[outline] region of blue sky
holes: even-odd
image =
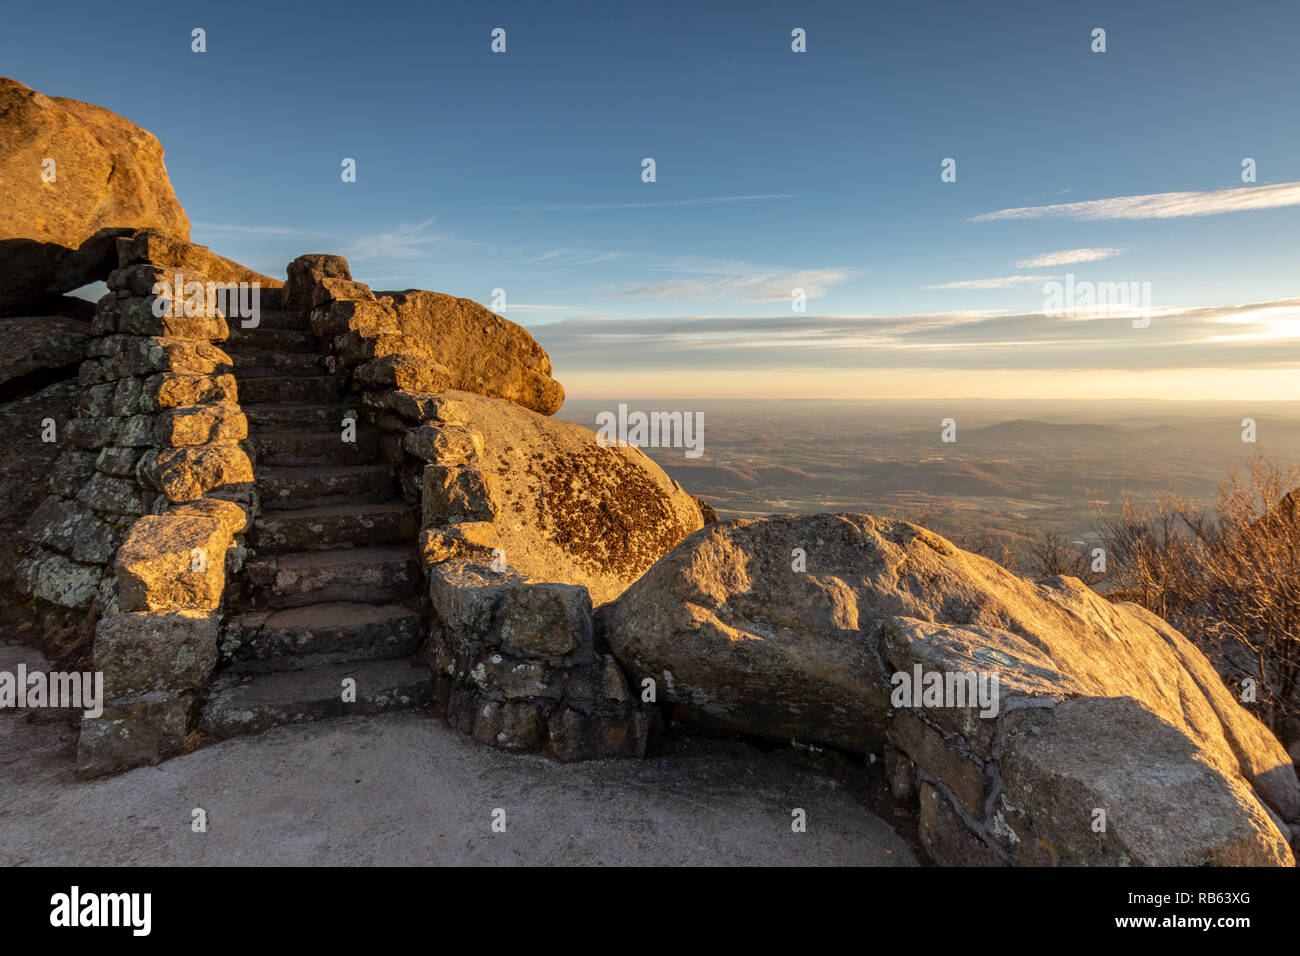
[[[1300,398],[1300,265],[1300,6],[1298,2],[1032,2],[997,3],[250,3],[10,4],[0,42],[0,71],[46,93],[96,102],[146,127],[163,141],[171,180],[194,225],[192,238],[272,275],[303,251],[341,252],[375,289],[427,288],[489,302],[494,288],[506,289],[506,315],[534,332],[572,395],[925,397],[955,396]],[[1139,330],[1124,316],[1043,317],[1044,283],[1070,272],[1080,280],[1150,282],[1154,321]],[[1218,190],[1253,191],[1252,208],[1205,214],[1243,199]],[[190,52],[191,28],[207,30],[207,53]],[[340,181],[342,158],[357,159],[357,183]],[[493,27],[507,30],[507,53],[490,52]],[[807,30],[807,53],[790,51],[792,28]],[[957,182],[939,181],[944,157],[957,159]],[[1257,182],[1241,183],[1242,158],[1256,160]],[[791,312],[793,287],[808,292],[807,312]],[[657,182],[641,182],[642,158],[655,158]],[[1090,51],[1093,28],[1107,30],[1105,54]],[[1190,196],[1120,202],[1172,192]]]

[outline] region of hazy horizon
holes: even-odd
[[[803,396],[795,397],[748,396],[662,395],[580,395],[566,394],[566,405],[571,402],[651,403],[700,401],[705,402],[826,402],[850,402],[863,404],[894,403],[914,404],[958,402],[1019,403],[1023,408],[1023,403],[1083,405],[1141,403],[1191,405],[1226,405],[1247,402],[1253,405],[1277,405],[1292,406],[1300,412],[1300,399],[1208,399],[1192,397],[1176,398],[1156,398],[1137,396],[1086,398],[1061,398],[1049,396],[1027,399],[1016,397],[1005,397],[970,395],[927,396],[919,398],[881,397],[872,396],[842,397]]]
[[[644,452],[685,488],[707,501],[725,519],[830,511],[903,517],[950,536],[964,546],[1032,541],[1045,531],[1058,531],[1071,541],[1097,543],[1106,517],[1117,517],[1126,497],[1140,506],[1170,494],[1209,504],[1233,469],[1243,476],[1256,453],[1282,466],[1300,462],[1300,403],[1227,401],[936,399],[909,400],[571,399],[556,413],[559,418],[594,428],[596,415],[625,403],[629,411],[682,411],[702,414],[700,456],[688,458],[685,447],[641,447]],[[1253,441],[1243,441],[1242,418],[1254,420]],[[944,423],[951,421],[953,442],[944,441]]]

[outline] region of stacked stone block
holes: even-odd
[[[19,579],[33,597],[81,616],[94,633],[94,668],[104,673],[107,705],[103,718],[84,720],[79,758],[82,773],[93,775],[155,759],[182,749],[195,696],[202,691],[215,659],[215,638],[227,571],[239,566],[241,536],[256,505],[251,463],[243,446],[248,426],[238,405],[231,360],[218,345],[228,334],[227,318],[208,310],[186,316],[183,308],[155,310],[154,283],[239,281],[255,273],[207,275],[194,267],[231,265],[201,247],[146,231],[118,241],[119,268],[108,277],[109,292],[97,303],[86,360],[80,369],[77,417],[63,427],[62,450],[49,476],[49,494],[26,525]]]
[[[546,751],[563,761],[644,756],[653,711],[638,707],[624,674],[612,656],[595,647],[589,594],[580,586],[531,581],[509,569],[499,570],[469,558],[450,558],[429,567],[431,599],[436,620],[428,655],[437,675],[436,699],[451,725],[483,743],[510,751]]]

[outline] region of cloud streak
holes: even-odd
[[[1212,191],[1190,192],[1175,192],[1110,198],[1071,203],[1005,209],[976,216],[966,221],[977,222],[1054,218],[1063,218],[1081,221],[1162,219],[1212,215],[1234,212],[1300,205],[1300,181],[1272,185],[1235,187]]]
[[[305,230],[284,226],[258,226],[196,222],[192,227],[197,230],[233,236],[282,238],[312,238],[325,237],[330,234]]]
[[[692,301],[700,301],[727,298],[756,302],[791,301],[793,289],[802,289],[807,298],[816,298],[826,294],[830,287],[848,278],[853,273],[842,269],[813,269],[790,272],[759,272],[736,276],[719,276],[680,278],[651,283],[628,283],[607,288],[605,294],[612,298],[677,298]]]
[[[550,263],[558,265],[589,265],[618,260],[624,256],[622,252],[614,251],[588,250],[563,247],[554,249],[528,259],[523,260],[523,264],[533,264]]]
[[[1030,285],[1050,281],[1056,277],[1049,275],[1018,275],[1003,277],[955,281],[937,285],[923,286],[927,290],[947,290],[951,289],[970,290],[1001,289],[1010,288],[1022,285]]]
[[[1300,343],[1300,297],[1236,305],[1157,308],[1149,328],[1134,329],[1127,317],[1099,316],[1066,320],[1046,317],[1040,312],[964,311],[898,315],[801,315],[617,319],[575,318],[535,327],[533,333],[550,354],[561,380],[565,371],[683,371],[740,370],[757,373],[772,369],[875,369],[924,368],[1021,370],[1068,369],[1123,370],[1224,368],[1247,369],[1286,368],[1292,364],[1281,342]]]
[[[1018,261],[1014,264],[1018,268],[1048,268],[1071,264],[1099,261],[1122,254],[1127,250],[1117,247],[1099,247],[1095,248],[1083,248],[1058,251]]]
[[[599,211],[650,208],[660,208],[769,201],[796,198],[798,194],[764,194],[751,195],[693,198],[689,199],[626,203],[563,203],[504,207],[505,211],[526,212],[589,211]]]
[[[431,218],[419,223],[400,225],[392,230],[360,237],[343,253],[348,260],[366,261],[379,259],[390,260],[408,260],[426,258],[436,246],[471,246],[489,248],[483,244],[447,235],[428,232],[435,219]]]

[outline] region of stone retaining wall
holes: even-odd
[[[108,277],[109,292],[97,303],[87,356],[80,370],[76,418],[58,425],[60,453],[49,475],[49,493],[25,527],[17,578],[30,596],[78,618],[81,627],[94,633],[94,669],[104,673],[106,705],[102,718],[84,720],[78,760],[82,774],[97,775],[170,755],[182,750],[194,704],[212,671],[226,574],[242,561],[242,536],[257,508],[251,463],[243,446],[248,427],[238,403],[231,358],[216,345],[228,336],[227,320],[219,314],[185,315],[182,307],[155,316],[155,282],[258,282],[262,296],[274,299],[276,282],[182,240],[146,230],[118,241],[119,268]]]

